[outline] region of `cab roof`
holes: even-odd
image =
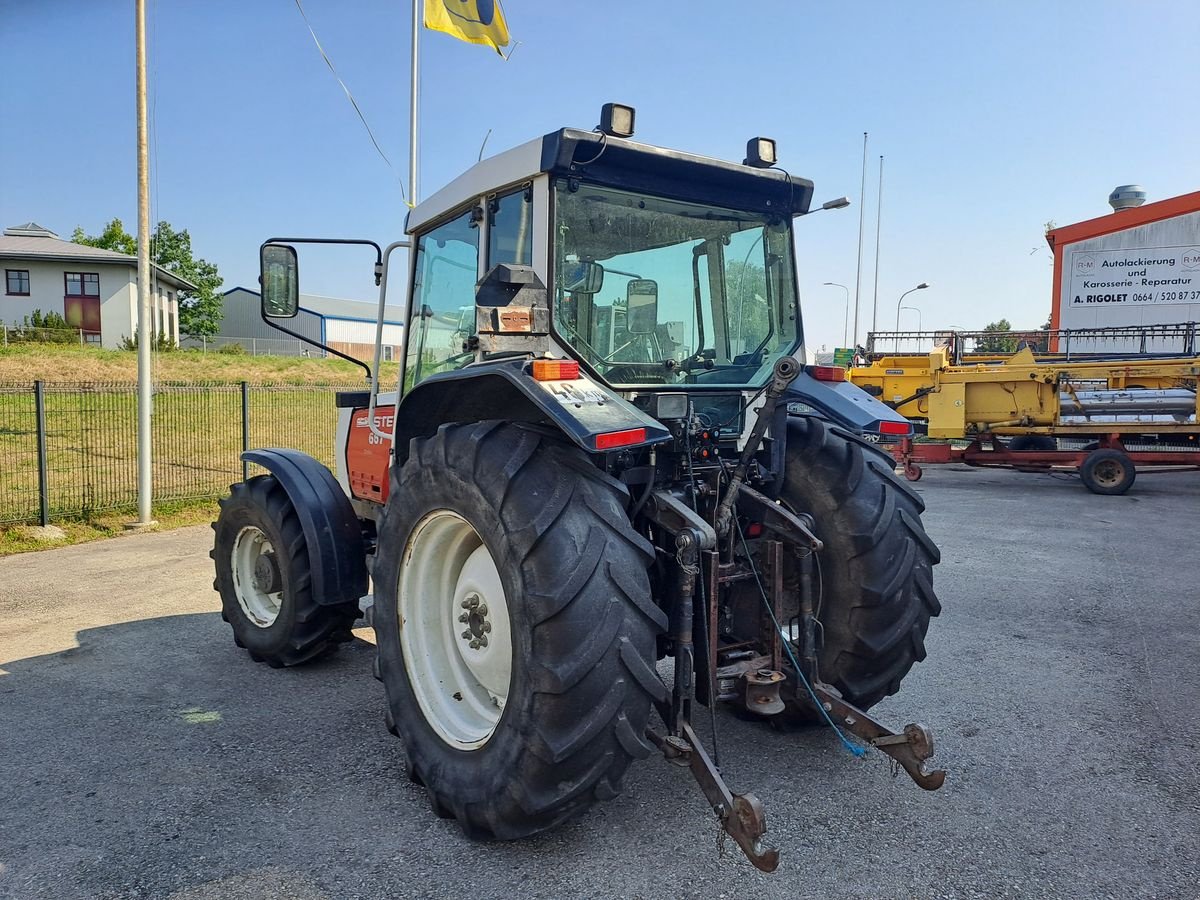
[[[740,210],[791,217],[809,212],[814,183],[777,168],[757,168],[614,137],[591,131],[563,128],[479,162],[408,212],[405,231],[410,234],[427,230],[426,226],[456,212],[480,195],[503,192],[542,174],[560,175],[631,191]]]

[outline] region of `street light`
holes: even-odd
[[[844,327],[842,347],[846,347],[848,338],[848,312],[849,296],[848,287],[839,283],[825,282],[824,286],[834,286],[841,287],[846,294],[845,303]]]
[[[925,289],[931,286],[926,282],[922,282],[913,288],[903,293],[897,303],[896,322],[895,330],[899,333],[899,315],[902,302],[907,295],[917,290]]]
[[[917,312],[918,316],[918,331],[923,331],[922,322],[922,318],[921,309],[914,307],[901,307],[902,310],[913,311]]]

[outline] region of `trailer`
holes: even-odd
[[[868,365],[850,368],[847,379],[907,417],[937,443],[925,443],[908,435],[892,446],[893,455],[909,480],[919,480],[923,465],[958,462],[974,466],[1007,467],[1029,472],[1074,471],[1092,492],[1121,495],[1131,487],[1138,471],[1183,471],[1200,469],[1200,407],[1196,398],[1200,359],[1195,353],[1195,323],[1177,325],[1064,332],[872,334],[867,348]],[[1104,353],[1104,341],[1117,339],[1117,330],[1126,348],[1133,332],[1140,333],[1142,353]],[[1032,335],[1041,335],[1060,350],[1035,355]],[[916,340],[935,344],[925,353],[898,348]],[[888,354],[873,348],[892,344],[898,349]]]

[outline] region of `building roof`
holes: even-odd
[[[377,321],[377,302],[325,297],[320,295],[301,293],[299,297],[299,310],[327,319],[373,322]],[[404,308],[389,304],[385,309],[384,324],[403,325]],[[240,291],[258,296],[260,292],[239,286],[226,291],[226,295],[235,291]]]
[[[1046,239],[1051,248],[1063,244],[1086,240],[1177,216],[1200,211],[1200,191],[1198,191],[1132,208],[1113,212],[1106,215],[1053,229],[1046,233]]]
[[[137,257],[109,250],[62,240],[54,233],[30,221],[23,225],[6,228],[0,238],[0,259],[21,259],[123,265],[136,268],[138,264]],[[180,288],[195,290],[195,285],[155,264],[156,276],[162,281]]]

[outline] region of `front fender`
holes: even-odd
[[[242,459],[266,468],[281,484],[297,513],[307,544],[314,599],[321,605],[334,606],[352,604],[357,607],[360,598],[369,592],[365,548],[361,526],[347,497],[329,469],[311,456],[292,449],[257,449],[242,453]]]
[[[817,380],[803,371],[791,384],[782,399],[783,403],[802,403],[814,409],[824,417],[856,433],[885,433],[897,437],[912,436],[913,428],[909,421],[894,410],[848,381],[829,382]]]
[[[583,375],[575,379],[536,381],[527,370],[528,363],[522,359],[476,365],[431,376],[404,395],[397,411],[394,444],[397,464],[402,464],[408,454],[411,439],[433,435],[442,424],[498,420],[552,426],[588,454],[651,445],[670,439],[670,432],[660,423],[612,391]],[[604,447],[603,436],[643,430],[642,439],[627,439],[615,447]]]

